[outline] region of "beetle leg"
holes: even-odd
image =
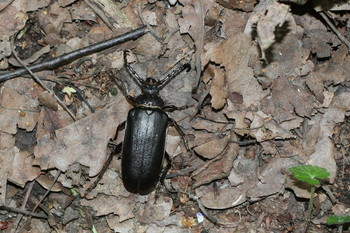
[[[90,192],[96,187],[103,177],[113,158],[116,152],[118,151],[120,152],[122,147],[122,143],[117,144],[111,141],[110,140],[109,144],[112,148],[111,147],[111,152],[109,156],[103,166],[101,170],[98,174],[94,182],[86,189],[86,193],[88,193]]]
[[[172,105],[167,105],[163,107],[162,110],[166,112],[172,112],[178,110],[183,110],[188,108],[192,106],[183,106],[179,107]]]
[[[172,124],[179,133],[187,150],[190,151],[191,151],[189,145],[185,134],[181,128],[174,119],[173,119],[169,117],[170,124]]]
[[[130,95],[126,95],[126,98],[129,103],[134,106],[136,105],[136,98]]]
[[[165,155],[166,157],[169,161],[165,168],[164,167],[160,177],[160,183],[164,185],[164,181],[168,172],[170,169],[172,165],[172,161],[169,154],[165,151]]]

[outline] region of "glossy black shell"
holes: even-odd
[[[168,122],[168,117],[165,112],[158,108],[152,108],[139,105],[129,111],[126,125],[122,156],[122,178],[125,188],[130,192],[145,195],[154,190],[159,180],[162,168],[162,163],[165,151],[165,144]]]

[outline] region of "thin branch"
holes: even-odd
[[[53,58],[44,62],[32,65],[27,67],[33,72],[36,72],[46,70],[53,70],[61,66],[66,65],[81,57],[90,55],[94,53],[102,51],[115,46],[119,44],[130,40],[134,40],[145,34],[147,32],[145,26],[141,26],[141,27],[137,29],[115,37],[108,40],[97,43],[81,49],[76,50],[58,57]],[[1,74],[0,75],[0,82],[1,82],[29,73],[27,69],[23,68]]]
[[[47,190],[46,192],[43,196],[35,206],[32,211],[35,212],[35,211],[46,197],[51,191],[51,190],[57,181],[61,173],[61,172],[62,171],[58,170],[55,176],[53,181],[52,182],[50,186]]]
[[[26,206],[30,195],[34,186],[35,182],[36,181],[31,181],[28,186],[28,188],[23,200],[21,207],[22,210],[25,210],[25,206]],[[19,214],[16,218],[16,220],[13,225],[13,227],[15,230],[16,232],[16,228],[17,229],[20,222],[23,216],[23,214]]]
[[[2,210],[6,210],[11,212],[18,213],[25,215],[30,216],[37,218],[47,219],[48,217],[46,215],[34,213],[29,211],[23,210],[19,208],[15,208],[10,206],[5,205],[1,205],[0,208]]]
[[[41,87],[49,93],[53,95],[57,101],[61,106],[74,120],[75,121],[77,120],[75,116],[61,100],[56,96],[54,92],[53,92],[48,88],[45,85],[40,79],[40,78],[35,75],[30,68],[25,65],[24,63],[19,57],[16,51],[15,50],[14,40],[15,36],[13,36],[12,39],[11,44],[12,52],[14,56],[21,65],[28,71],[35,81],[41,85]]]
[[[350,51],[350,41],[343,36],[337,29],[333,24],[328,18],[326,14],[325,13],[321,11],[320,13],[319,11],[319,13],[324,20],[325,20],[328,25],[332,30],[338,37],[348,48]]]

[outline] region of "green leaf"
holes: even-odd
[[[329,177],[330,173],[324,168],[318,166],[306,165],[299,165],[301,166],[297,166],[290,168],[290,170],[293,174],[295,178],[299,180],[307,183],[311,185],[319,185],[320,183],[318,179],[324,179],[328,177]]]
[[[93,224],[92,232],[94,233],[98,233],[98,232],[94,225]]]
[[[327,219],[327,224],[332,225],[336,224],[337,225],[342,225],[348,223],[350,223],[350,215],[346,215],[344,216],[329,216]]]
[[[71,191],[71,192],[74,197],[78,196],[78,192],[74,189],[73,188],[69,190]]]

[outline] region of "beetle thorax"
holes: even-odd
[[[144,93],[138,96],[137,96],[135,101],[137,106],[142,106],[152,108],[161,108],[164,106],[164,102],[161,97],[160,97],[156,94],[155,94]]]

